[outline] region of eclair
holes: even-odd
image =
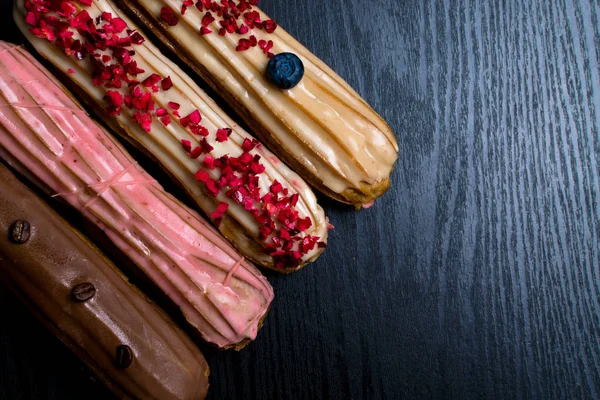
[[[15,21],[32,45],[57,68],[65,84],[115,131],[158,162],[185,190],[217,227],[246,257],[260,265],[284,272],[292,272],[316,259],[326,245],[328,224],[323,211],[310,188],[302,179],[228,117],[183,71],[165,57],[160,52],[123,13],[107,0],[87,1],[16,0],[14,11]]]
[[[86,363],[99,380],[121,398],[173,400],[197,400],[206,398],[209,369],[203,356],[190,339],[174,326],[172,321],[138,292],[98,250],[16,178],[0,163],[0,280],[15,292],[49,330]]]
[[[205,340],[220,347],[240,347],[255,337],[273,298],[273,290],[265,277],[230,245],[208,222],[170,195],[130,157],[120,144],[90,118],[43,66],[22,48],[0,41],[0,155],[12,166],[52,195],[60,197],[101,229],[112,242],[126,255],[178,306],[189,323],[197,329]]]
[[[383,119],[338,75],[260,10],[257,6],[258,0],[194,0],[115,0],[116,5],[125,11],[141,26],[154,34],[200,77],[208,83],[227,101],[232,104],[255,134],[276,154],[316,188],[334,199],[360,207],[369,205],[386,191],[390,184],[389,177],[398,156],[398,147],[395,136]]]

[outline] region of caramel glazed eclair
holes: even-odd
[[[0,41],[0,156],[46,191],[62,198],[100,228],[112,242],[140,268],[181,310],[186,319],[195,327],[206,341],[221,347],[240,348],[255,337],[273,299],[273,290],[265,277],[232,247],[210,224],[170,195],[130,157],[128,153],[102,128],[94,123],[58,82],[28,53],[20,47]]]
[[[338,75],[261,11],[257,6],[258,0],[115,0],[116,5],[126,11],[137,23],[151,31],[182,60],[237,109],[256,135],[297,172],[318,189],[330,197],[359,207],[371,205],[374,200],[385,192],[390,184],[389,176],[398,157],[398,147],[394,134],[382,118]]]
[[[7,168],[0,164],[0,269],[0,280],[15,292],[50,331],[54,334],[85,362],[99,379],[120,398],[168,400],[196,400],[205,398],[208,388],[208,366],[203,356],[186,335],[175,327],[173,322],[131,286],[112,264],[46,204],[15,178]]]
[[[107,0],[87,1],[16,0],[14,10],[15,22],[35,48],[61,71],[66,84],[90,106],[114,130],[155,159],[179,182],[224,235],[246,256],[260,265],[284,272],[291,272],[316,259],[326,245],[328,223],[311,190],[305,182],[231,120],[183,71],[161,54],[157,48],[138,31],[137,27]]]

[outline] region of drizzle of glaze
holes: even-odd
[[[244,260],[243,256],[242,258],[239,259],[230,270],[227,275],[225,280],[223,283],[224,286],[229,286],[232,278],[236,272],[239,268],[241,264]]]

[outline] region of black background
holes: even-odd
[[[331,234],[329,248],[317,262],[291,277],[268,274],[277,294],[274,305],[257,340],[239,353],[204,349],[212,370],[210,399],[319,399],[481,398],[590,399],[600,397],[600,195],[599,191],[600,139],[600,6],[597,0],[440,0],[436,1],[332,0],[262,0],[263,9],[340,74],[388,121],[399,139],[400,154],[391,189],[372,209],[358,212],[325,199],[321,201],[336,228]],[[108,396],[102,387],[89,380],[86,370],[3,289],[0,294],[0,399],[102,399]],[[2,1],[2,39],[23,42],[10,21],[10,4]]]

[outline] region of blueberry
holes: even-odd
[[[282,89],[290,89],[296,86],[301,80],[304,74],[304,67],[302,62],[299,57],[292,53],[280,53],[271,58],[267,66],[266,74],[269,80],[273,82],[278,87]]]

